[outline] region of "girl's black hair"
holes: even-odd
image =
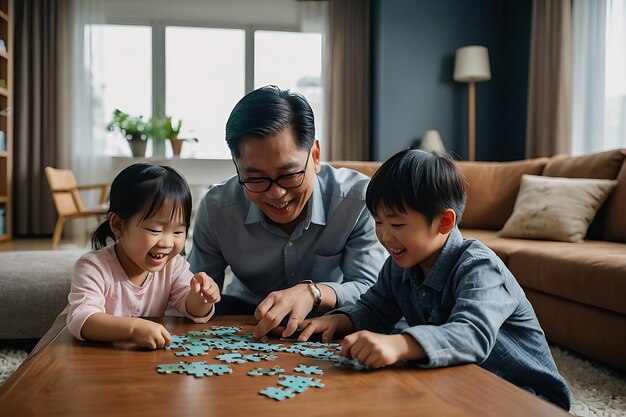
[[[453,159],[447,155],[415,149],[407,149],[397,153],[382,164],[373,176],[368,186],[366,194],[366,204],[371,213],[375,215],[381,205],[386,208],[397,212],[406,213],[407,207],[424,215],[431,225],[433,219],[447,209],[452,209],[456,215],[456,224],[460,223],[466,200],[463,178]]]
[[[192,204],[192,198],[187,182],[177,171],[170,167],[144,163],[136,163],[122,170],[113,181],[110,192],[110,206],[107,213],[114,213],[124,220],[129,219],[141,211],[145,210],[141,220],[147,219],[160,210],[164,203],[171,202],[172,206],[172,212],[169,216],[173,217],[179,209],[183,210],[184,220],[188,230],[190,223]],[[91,239],[92,249],[98,250],[106,246],[109,238],[116,240],[107,218],[94,232]]]
[[[226,124],[226,142],[234,158],[240,158],[239,144],[242,138],[249,137],[262,138],[282,131],[288,127],[292,128],[296,137],[296,142],[299,149],[310,149],[315,139],[315,128],[313,112],[308,102],[301,94],[280,89],[272,85],[259,88],[245,95],[234,107]]]

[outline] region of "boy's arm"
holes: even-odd
[[[318,286],[323,286],[334,293],[330,297],[322,295],[322,305],[318,310],[322,312],[335,308],[353,304],[376,282],[378,273],[385,261],[386,253],[376,236],[373,218],[367,208],[363,207],[358,219],[345,244],[342,253],[340,268],[343,274],[343,279],[341,283],[319,281]]]
[[[403,314],[397,302],[393,289],[393,281],[403,278],[400,276],[393,276],[401,272],[395,271],[390,257],[385,263],[380,271],[377,282],[354,304],[334,310],[348,315],[352,321],[355,331],[362,330],[369,330],[374,332],[386,334],[390,332],[398,321],[402,318]]]
[[[117,317],[104,313],[94,313],[85,322],[81,330],[81,337],[88,340],[107,342],[128,341],[132,341],[143,347],[153,349],[162,348],[171,344],[171,337],[169,333],[161,324],[139,318],[131,317]]]
[[[496,261],[488,258],[469,257],[463,261],[452,278],[453,282],[455,304],[446,323],[439,325],[425,325],[411,327],[402,331],[413,337],[422,347],[426,353],[428,360],[419,366],[432,367],[440,367],[466,363],[482,363],[491,353],[501,326],[517,307],[519,302],[508,292],[504,282],[506,272],[501,269]]]

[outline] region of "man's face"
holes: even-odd
[[[255,182],[262,178],[276,179],[280,177],[286,179],[299,172],[305,170],[302,184],[295,188],[284,188],[274,182],[268,190],[261,192],[253,192],[244,187],[245,194],[270,220],[277,224],[284,230],[290,233],[305,215],[304,209],[313,192],[316,176],[320,169],[320,152],[319,141],[315,141],[310,151],[297,148],[295,135],[291,127],[275,134],[261,138],[250,137],[242,139],[239,145],[240,155],[236,160],[241,181],[248,181]],[[290,183],[290,179],[283,183]],[[279,179],[280,184],[284,182]]]

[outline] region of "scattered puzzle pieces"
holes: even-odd
[[[220,376],[228,373],[232,373],[232,370],[226,365],[212,364],[208,364],[205,362],[181,362],[177,364],[161,364],[157,366],[157,372],[164,374],[178,373],[180,374],[185,373],[199,377],[211,376],[216,375]]]

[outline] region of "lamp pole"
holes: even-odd
[[[468,133],[469,137],[468,144],[468,161],[475,161],[475,99],[475,82],[470,79],[468,89]]]

